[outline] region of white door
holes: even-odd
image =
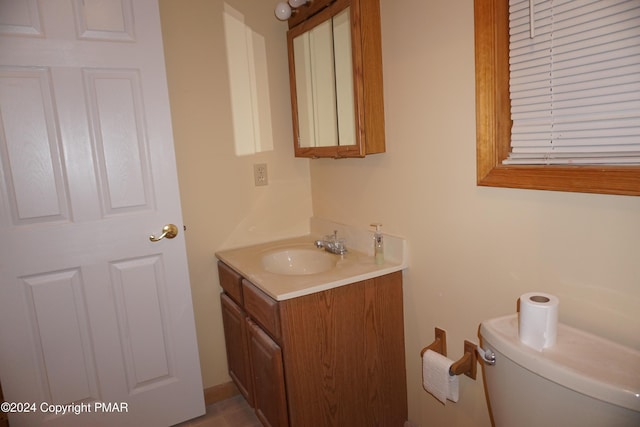
[[[19,403],[29,413],[9,413],[11,426],[167,426],[205,413],[182,225],[157,0],[0,0],[0,377],[6,400]],[[174,239],[151,242],[148,235],[159,235],[165,223],[177,224],[180,233]]]

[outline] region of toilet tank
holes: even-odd
[[[484,364],[484,377],[490,412],[495,427],[640,427],[640,352],[583,331],[558,323],[556,345],[539,352],[520,342],[518,335],[518,316],[515,314],[482,322],[480,327],[481,345],[485,350],[492,350],[496,356],[494,365]]]

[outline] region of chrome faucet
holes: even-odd
[[[346,253],[347,249],[345,245],[345,239],[339,238],[337,236],[337,230],[334,230],[333,235],[326,235],[323,239],[315,240],[315,246],[318,248],[323,248],[327,251],[334,254],[342,255]]]

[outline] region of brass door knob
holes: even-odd
[[[173,224],[168,224],[164,226],[162,230],[162,234],[157,237],[156,238],[154,234],[149,236],[149,240],[153,242],[157,242],[166,237],[168,239],[172,239],[177,236],[178,232],[178,228]]]

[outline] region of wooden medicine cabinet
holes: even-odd
[[[297,9],[288,21],[289,29],[287,34],[295,156],[316,158],[323,157],[335,158],[356,157],[385,152],[385,144],[380,17],[379,0],[313,0]]]

